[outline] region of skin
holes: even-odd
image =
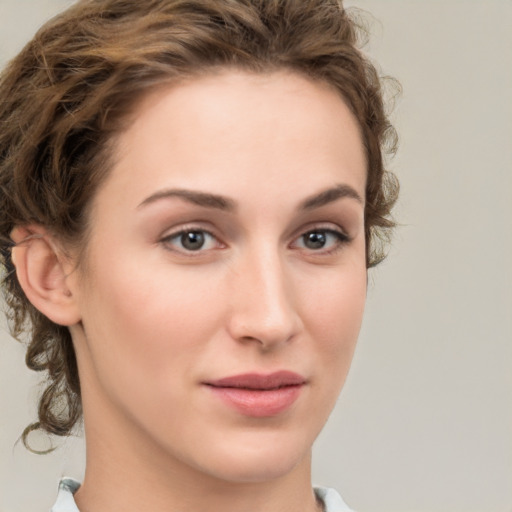
[[[338,93],[328,86],[285,71],[263,75],[227,70],[155,91],[139,104],[132,125],[117,138],[114,167],[95,197],[91,210],[90,235],[84,260],[78,270],[64,276],[78,321],[69,322],[77,356],[82,389],[87,451],[86,477],[75,498],[81,511],[135,510],[170,511],[222,510],[279,512],[318,509],[310,485],[311,446],[329,416],[348,372],[361,323],[366,293],[364,214],[366,163],[357,123]],[[298,399],[282,413],[262,418],[242,414],[214,396],[204,382],[243,373],[269,373],[289,369],[305,378]],[[205,239],[199,250],[188,250],[182,245],[184,228]],[[193,191],[222,197],[224,201],[202,205]]]

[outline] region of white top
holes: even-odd
[[[80,486],[80,483],[71,478],[63,478],[60,482],[58,495],[55,503],[50,512],[79,512],[73,496]],[[352,512],[342,499],[340,495],[333,489],[320,487],[315,487],[314,490],[317,497],[321,499],[324,504],[324,512]]]

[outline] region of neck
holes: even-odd
[[[310,456],[286,475],[266,481],[250,482],[239,482],[225,481],[203,473],[169,458],[166,462],[150,457],[140,457],[139,450],[126,450],[121,453],[116,453],[106,447],[99,452],[102,443],[94,443],[87,448],[87,467],[83,484],[75,496],[77,504],[81,512],[105,512],[113,510],[122,510],[128,512],[147,510],[154,512],[197,512],[206,510],[228,512],[317,512],[321,509],[318,505],[311,487],[310,468]]]
[[[83,395],[85,430],[87,445],[87,463],[84,481],[74,497],[81,512],[105,512],[115,510],[126,512],[139,512],[146,509],[155,512],[197,512],[206,510],[228,512],[316,512],[320,510],[311,487],[311,457],[310,453],[287,473],[267,478],[260,475],[256,481],[246,480],[221,479],[183,462],[162,447],[155,444],[132,425],[126,429],[127,423],[113,413],[111,407],[102,407],[95,396],[93,416],[89,415],[88,397]]]

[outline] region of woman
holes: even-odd
[[[396,183],[383,169],[382,151],[394,134],[384,113],[377,72],[356,48],[355,26],[336,0],[187,0],[82,0],[44,27],[5,71],[0,85],[1,231],[5,296],[11,309],[14,335],[29,331],[27,363],[31,369],[49,371],[50,383],[40,400],[39,421],[25,430],[24,440],[34,428],[67,436],[83,414],[88,463],[83,484],[64,479],[53,512],[132,510],[342,511],[349,510],[334,490],[310,489],[311,446],[330,413],[348,372],[364,309],[367,269],[383,258],[378,242],[393,225],[388,216],[396,197]]]

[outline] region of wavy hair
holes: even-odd
[[[3,268],[2,285],[13,335],[18,338],[27,335],[26,363],[31,370],[47,371],[47,384],[39,402],[38,421],[27,427],[22,437],[26,446],[29,432],[38,429],[60,436],[69,435],[81,416],[80,386],[75,355],[69,330],[50,321],[28,301],[17,280],[11,256],[11,232],[14,227],[34,223],[44,226],[62,241],[82,247],[86,242],[88,208],[96,191],[109,171],[110,143],[126,124],[129,111],[141,97],[157,86],[220,68],[230,67],[260,73],[286,69],[329,84],[338,90],[359,123],[367,158],[367,182],[365,216],[366,257],[368,268],[384,259],[386,243],[394,224],[389,214],[399,192],[396,177],[384,169],[384,155],[395,150],[396,135],[384,109],[382,81],[376,69],[360,49],[361,28],[337,0],[81,0],[43,26],[17,57],[12,60],[0,77],[0,264]]]

